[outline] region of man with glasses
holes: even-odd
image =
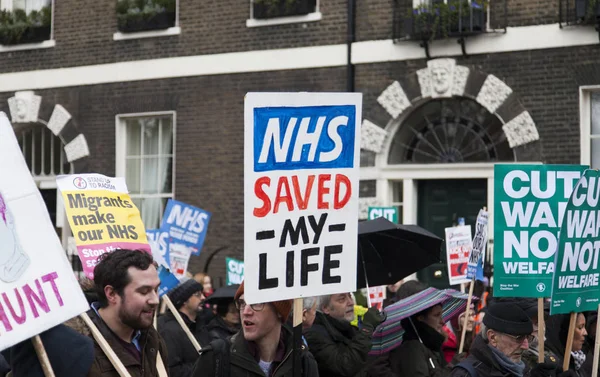
[[[374,306],[365,313],[360,330],[350,324],[354,319],[354,300],[350,292],[323,296],[319,297],[316,316],[313,325],[305,334],[309,349],[317,361],[320,375],[329,377],[342,376],[367,376],[367,358],[372,345],[372,334],[375,329],[385,318]]]
[[[209,376],[238,377],[258,376],[263,377],[293,377],[293,339],[291,331],[284,325],[291,311],[293,300],[286,300],[267,303],[246,304],[244,293],[244,282],[242,282],[234,297],[235,302],[241,318],[242,330],[230,338],[225,340],[219,339],[210,343],[210,345],[202,349],[200,358],[196,364],[192,376],[199,377]],[[316,363],[309,351],[303,346],[301,352],[301,363],[302,367],[301,376],[306,377],[319,376]]]
[[[199,355],[192,343],[171,312],[168,312],[159,318],[158,323],[158,329],[165,342],[168,352],[168,366],[171,377],[189,377],[194,365],[197,360]],[[203,286],[193,279],[183,280],[178,286],[171,291],[168,295],[181,316],[183,320],[197,340],[200,341],[200,328],[197,328],[196,321],[197,314],[204,300],[203,292]]]
[[[513,376],[519,377],[528,376],[551,376],[553,371],[547,370],[545,364],[538,364],[531,370],[522,359],[522,355],[529,347],[530,342],[534,340],[533,331],[533,325],[527,313],[518,305],[512,302],[497,302],[489,305],[485,313],[480,333],[475,339],[466,360],[457,365],[451,372],[451,377],[466,377]]]

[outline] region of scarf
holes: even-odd
[[[571,356],[573,357],[574,362],[575,370],[578,371],[584,363],[586,359],[586,356],[584,352],[580,350],[581,351],[571,352]]]
[[[513,361],[497,349],[493,347],[489,346],[493,353],[495,358],[503,369],[509,372],[513,375],[519,377],[523,377],[524,372],[525,368],[525,364],[522,360],[518,363],[513,362]]]

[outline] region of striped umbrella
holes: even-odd
[[[371,355],[379,355],[390,351],[401,345],[404,331],[401,325],[400,321],[423,311],[435,305],[442,304],[443,308],[442,313],[443,321],[448,322],[466,310],[468,295],[452,289],[439,290],[431,287],[424,290],[384,308],[388,318],[373,332]],[[478,299],[473,296],[472,300]]]

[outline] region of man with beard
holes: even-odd
[[[357,376],[363,377],[367,375],[367,358],[372,345],[372,334],[376,327],[385,319],[375,307],[371,307],[365,314],[362,321],[362,326],[360,330],[351,325],[355,315],[354,310],[354,300],[350,292],[319,297],[316,316],[312,327],[306,331],[305,335],[310,351],[314,356],[318,364],[320,376],[342,376],[346,377]]]
[[[158,290],[160,282],[152,256],[144,251],[134,250],[118,250],[102,255],[94,271],[94,288],[100,301],[91,303],[91,310],[87,312],[90,318],[132,377],[153,377],[158,376],[157,358],[160,352],[162,364],[167,365],[167,349],[158,332],[152,327],[154,315],[159,302]],[[119,374],[96,340],[94,340],[94,359],[88,377],[117,377]]]
[[[186,334],[177,321],[173,313],[169,312],[159,318],[158,325],[158,329],[166,344],[169,355],[169,368],[171,377],[189,377],[193,367],[199,355],[194,346]],[[197,340],[200,342],[200,328],[197,328],[196,318],[199,311],[204,300],[203,292],[203,286],[194,279],[189,279],[183,281],[174,289],[168,295],[179,312],[183,320]]]

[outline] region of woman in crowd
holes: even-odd
[[[568,370],[560,376],[563,377],[587,377],[591,376],[582,367],[586,360],[586,355],[583,349],[587,334],[586,327],[586,320],[583,313],[578,313],[576,317],[576,324],[573,336],[573,344],[570,350],[571,357]],[[558,364],[562,369],[563,360],[565,353],[567,340],[569,332],[570,315],[554,315],[549,317],[546,327],[546,338],[547,336],[546,346],[556,355]]]

